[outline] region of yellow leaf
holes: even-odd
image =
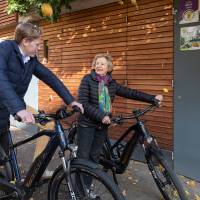
[[[189,186],[194,188],[196,186],[196,182],[193,180],[191,181],[187,181],[186,184],[189,185]]]
[[[195,200],[200,200],[200,196],[195,194]]]
[[[127,178],[130,180],[132,180],[132,177],[130,176]]]
[[[185,193],[188,197],[190,195],[189,191],[185,190]]]
[[[163,92],[168,93],[168,89],[167,88],[163,88]]]
[[[127,196],[127,194],[126,190],[122,190],[124,191],[122,192],[123,196]]]
[[[49,97],[49,101],[52,101],[53,100],[53,96],[51,94]]]

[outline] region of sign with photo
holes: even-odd
[[[196,50],[200,49],[200,25],[196,26],[188,27],[182,27],[180,33],[180,50],[184,51],[189,50]]]
[[[179,7],[179,24],[184,24],[188,23],[197,22],[199,21],[199,0],[180,0]]]

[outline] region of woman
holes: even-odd
[[[97,54],[93,60],[92,65],[92,69],[91,73],[84,76],[81,82],[79,89],[79,102],[83,104],[84,110],[84,114],[81,114],[78,121],[77,141],[78,145],[78,149],[77,156],[84,159],[91,160],[94,162],[98,162],[102,147],[107,134],[108,126],[105,126],[111,123],[110,117],[112,110],[112,103],[116,95],[130,99],[132,99],[150,103],[152,103],[157,99],[161,103],[163,99],[163,95],[151,95],[132,89],[123,86],[119,84],[112,78],[111,73],[113,69],[112,57],[108,54]]]

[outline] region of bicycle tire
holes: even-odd
[[[73,187],[76,191],[76,199],[79,200],[89,200],[93,199],[100,200],[98,199],[110,200],[114,199],[115,200],[124,200],[124,197],[115,183],[109,178],[107,174],[100,169],[95,166],[98,166],[90,162],[81,160],[82,159],[76,159],[74,160],[76,161],[71,163],[71,174],[70,176],[73,183]],[[65,179],[66,175],[64,172],[62,167],[61,166],[55,171],[55,175],[53,175],[52,180],[49,187],[48,198],[50,200],[58,200],[67,199],[71,200],[72,199],[70,195],[68,187]],[[80,193],[77,188],[80,188],[74,180],[76,179],[77,173],[80,177],[88,175],[92,178],[91,189],[87,191],[87,195],[81,196]],[[98,189],[98,191],[96,190],[94,189]],[[65,194],[66,196],[63,195]]]
[[[13,180],[13,173],[10,161],[7,158],[7,156],[3,148],[0,145],[0,178],[3,179],[7,180],[8,181]]]
[[[69,133],[67,130],[67,135],[69,143],[69,144],[73,144],[71,143],[76,144],[77,142],[77,128],[75,127],[71,128],[73,129],[69,129]]]
[[[11,163],[8,161],[7,156],[3,148],[0,145],[0,178],[1,182],[0,189],[0,199],[10,199],[12,198],[9,195],[13,193],[15,191],[13,190],[9,187],[9,181],[13,180],[13,175],[12,170]],[[11,199],[16,199],[17,198],[13,198]]]
[[[146,155],[147,163],[149,169],[158,188],[162,195],[165,200],[187,200],[183,187],[179,179],[171,167],[169,167],[169,166],[160,150],[156,148],[152,147],[154,148],[149,148]]]

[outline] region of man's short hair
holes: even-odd
[[[15,31],[14,38],[17,42],[19,45],[25,37],[26,38],[31,41],[35,39],[37,39],[42,35],[42,31],[41,30],[37,25],[27,22],[23,23],[19,23],[16,28]]]

